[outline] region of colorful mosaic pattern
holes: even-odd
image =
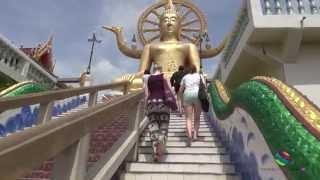
[[[317,117],[313,115],[318,113],[318,109],[304,97],[294,89],[290,88],[295,93],[295,97],[299,97],[299,101],[288,93],[289,87],[284,84],[272,78],[258,77],[248,82],[243,84],[233,91],[231,94],[229,103],[227,103],[221,98],[225,92],[220,92],[219,83],[214,83],[210,85],[209,90],[211,95],[213,107],[216,114],[220,119],[224,119],[230,115],[233,111],[234,107],[240,107],[246,110],[255,121],[274,155],[279,151],[285,151],[289,153],[292,159],[291,163],[282,168],[287,175],[289,179],[301,180],[299,179],[318,180],[320,176],[320,142],[317,136],[318,131],[311,131],[307,124],[315,124],[320,121],[309,120]],[[312,107],[308,110],[304,109],[305,115],[301,116],[299,106],[291,103],[295,101],[305,104],[301,107]],[[303,171],[300,171],[301,167],[303,167]]]

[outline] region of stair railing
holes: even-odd
[[[127,82],[118,83],[96,86],[46,92],[17,97],[3,98],[0,99],[0,110],[6,110],[19,107],[26,105],[40,104],[39,125],[26,130],[0,139],[0,169],[1,179],[14,180],[22,176],[38,167],[45,161],[51,158],[55,157],[55,163],[52,174],[52,180],[64,180],[107,179],[111,178],[121,164],[125,159],[132,160],[136,159],[136,146],[139,135],[146,126],[147,120],[142,112],[144,107],[141,101],[143,98],[143,92],[138,92],[122,96],[107,103],[100,104],[96,104],[98,91],[122,87],[127,90]],[[100,160],[91,168],[87,172],[87,164],[90,139],[90,133],[97,129],[97,128],[110,122],[120,114],[126,112],[128,113],[129,128]],[[80,95],[90,93],[89,104],[89,108],[58,119],[50,122],[51,117],[52,105],[54,101]]]

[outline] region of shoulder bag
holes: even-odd
[[[208,112],[209,110],[209,102],[206,88],[202,80],[201,74],[200,76],[199,74],[200,78],[199,89],[198,93],[198,97],[200,101],[202,109],[204,112]]]

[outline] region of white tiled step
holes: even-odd
[[[212,141],[213,142],[193,142],[191,143],[191,147],[220,147],[222,146],[220,142],[216,142]],[[166,143],[166,147],[187,147],[187,143],[185,142],[181,142],[169,141],[167,142]],[[145,147],[147,146],[151,146],[151,142],[140,142],[140,146]]]
[[[171,125],[170,123],[169,128],[186,128],[186,124],[176,125]],[[212,125],[208,125],[205,124],[203,125],[198,126],[201,128],[210,128],[211,126]]]
[[[205,174],[180,174],[172,173],[168,174],[158,173],[149,173],[145,174],[135,173],[126,173],[121,175],[121,180],[240,180],[240,177],[235,175],[223,175]]]
[[[186,141],[189,139],[186,137],[168,137],[168,139],[166,140],[171,141]],[[200,137],[199,136],[198,141],[218,141],[218,139],[214,137]],[[141,137],[140,140],[143,141],[151,141],[150,137]]]
[[[238,176],[234,175],[224,175],[204,174],[183,174],[173,173],[169,174],[159,173],[123,173],[125,174],[121,174],[121,180],[240,180],[240,178]]]
[[[235,169],[233,165],[231,164],[198,164],[194,163],[194,164],[187,163],[183,164],[175,163],[128,163],[127,162],[126,167],[127,172],[148,173],[197,173],[218,174],[233,174],[235,173]]]
[[[185,122],[187,121],[183,118],[179,119],[170,118],[169,122],[176,123],[181,122]],[[204,119],[200,119],[200,122],[208,122],[208,121]]]
[[[165,153],[168,154],[226,154],[226,149],[224,148],[217,148],[219,147],[214,148],[198,147],[166,147]],[[153,151],[151,147],[140,147],[138,151],[143,154],[151,154]]]
[[[193,154],[164,154],[160,160],[160,162],[171,163],[230,163],[230,159],[229,155],[211,155]],[[138,157],[138,162],[148,162],[152,163],[153,161],[153,155],[151,154],[139,154]]]
[[[187,136],[186,132],[169,132],[168,135],[168,137],[187,137]],[[215,136],[217,135],[213,132],[199,132],[199,137],[208,137]],[[141,135],[144,136],[150,136],[150,133],[149,132],[145,132]]]
[[[186,132],[186,128],[170,128],[169,127],[168,132]],[[198,132],[210,132],[213,130],[210,128],[199,128]],[[145,131],[149,131],[148,127],[147,129],[146,127]]]
[[[169,132],[185,132],[186,130],[186,128],[169,128]],[[199,132],[207,131],[211,131],[213,129],[209,128],[200,127],[199,130]]]
[[[184,128],[180,129],[168,129],[168,132],[186,132],[186,129]],[[199,128],[199,132],[211,132],[211,129],[207,128]]]
[[[185,117],[184,113],[181,118],[181,116],[173,115],[171,113],[170,118],[177,119],[184,119]],[[205,116],[201,115],[200,116],[201,119],[205,119]]]
[[[184,121],[181,121],[177,122],[169,122],[169,125],[186,125],[186,122]],[[200,122],[200,125],[210,125],[210,123],[208,122]]]

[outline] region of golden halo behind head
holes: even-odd
[[[199,35],[201,32],[205,32],[207,29],[207,22],[205,17],[201,10],[196,7],[190,0],[160,0],[154,4],[149,7],[140,15],[138,25],[138,29],[137,33],[140,41],[143,46],[149,43],[159,41],[161,36],[159,26],[165,15],[170,13],[176,15],[178,21],[180,25],[180,40],[185,42],[189,42],[197,44]]]

